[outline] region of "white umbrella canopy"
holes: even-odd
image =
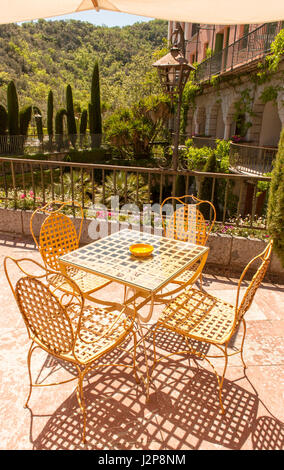
[[[0,0],[0,24],[7,23],[26,21],[63,15],[92,9],[101,10],[108,10],[159,19],[208,24],[253,24],[277,21],[284,19],[284,0],[240,0],[236,1],[230,0],[8,0]]]

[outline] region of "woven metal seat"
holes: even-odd
[[[62,212],[66,207],[70,206],[71,202],[53,201],[36,210],[32,215],[30,222],[30,231],[46,266],[58,272],[62,269],[59,264],[58,258],[63,255],[79,248],[79,244],[81,235],[84,215],[82,207],[76,202],[71,203],[80,211],[80,221],[78,233],[72,220],[67,215]],[[107,285],[111,282],[103,278],[94,274],[88,273],[78,269],[73,268],[67,270],[65,274],[76,282],[86,298],[92,299],[91,294]],[[35,235],[34,224],[36,214],[47,214],[45,219],[41,226],[38,237]],[[69,291],[69,284],[63,283],[59,274],[50,278],[50,282],[65,291]]]
[[[216,220],[216,211],[214,205],[209,201],[203,201],[192,195],[187,195],[179,197],[169,197],[165,199],[161,205],[161,215],[164,235],[169,238],[174,238],[174,239],[205,246]],[[174,283],[182,285],[188,285],[194,283],[199,277],[202,284],[202,270],[199,269],[199,262],[174,280]],[[167,218],[163,217],[163,212],[169,203],[173,204],[175,210],[171,216]],[[207,223],[202,212],[204,209],[210,219]],[[191,205],[186,201],[192,200]]]
[[[26,403],[27,407],[33,387],[56,385],[77,379],[77,385],[76,389],[78,402],[83,414],[83,425],[82,440],[85,441],[86,423],[86,410],[83,391],[83,379],[92,368],[110,366],[131,367],[138,384],[139,380],[136,370],[136,334],[134,330],[135,324],[136,311],[119,303],[111,302],[106,302],[107,307],[96,306],[95,304],[85,305],[85,299],[77,284],[69,278],[65,277],[64,282],[69,285],[68,293],[54,287],[50,280],[56,273],[34,261],[27,259],[15,260],[7,256],[4,261],[4,269],[11,288],[25,323],[31,343],[28,355],[28,368],[30,380],[30,389]],[[75,365],[77,372],[71,379],[51,384],[33,382],[31,370],[31,355],[36,348],[40,348],[59,360]],[[131,336],[133,340],[133,362],[129,364],[116,362],[112,363],[100,361],[105,355],[119,346]],[[7,264],[12,262],[18,268],[16,273],[17,277],[15,281],[15,270],[13,270],[13,283],[11,279],[12,267]],[[100,299],[98,304],[103,304]]]
[[[236,304],[233,305],[207,293],[193,288],[186,289],[169,303],[162,313],[156,325],[154,332],[154,368],[157,362],[155,339],[157,329],[162,328],[170,330],[177,334],[183,336],[186,342],[189,347],[182,351],[177,351],[170,354],[194,354],[208,361],[215,373],[218,381],[219,389],[219,400],[222,413],[224,413],[222,401],[222,388],[228,360],[228,356],[235,354],[240,353],[244,368],[246,367],[243,357],[243,347],[245,338],[246,328],[244,317],[252,302],[257,289],[261,283],[267,270],[271,255],[273,242],[271,240],[264,251],[250,261],[244,270],[239,280],[237,292]],[[188,339],[196,340],[205,343],[216,346],[223,354],[215,355],[204,354],[189,346]],[[240,348],[232,353],[228,353],[228,345],[232,337],[242,322],[244,329],[243,336]],[[261,263],[253,277],[243,296],[240,302],[240,290],[242,282],[246,274],[257,261]],[[222,357],[225,359],[225,364],[222,377],[220,378],[209,358],[215,358]]]

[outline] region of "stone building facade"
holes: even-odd
[[[284,88],[283,84],[284,70],[284,61],[281,61],[276,72],[271,75],[268,80],[256,82],[253,78],[259,70],[259,65],[269,53],[271,44],[275,37],[284,26],[283,22],[260,25],[199,25],[188,23],[180,23],[185,35],[185,51],[186,57],[190,63],[198,63],[197,74],[198,81],[201,86],[201,92],[195,97],[194,106],[191,106],[188,115],[186,130],[187,135],[191,135],[230,140],[234,136],[239,135],[242,142],[257,146],[277,147],[281,130],[284,125]],[[175,29],[175,22],[169,22],[168,29],[168,35],[169,41]]]

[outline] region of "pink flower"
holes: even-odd
[[[21,199],[24,199],[26,197],[24,193],[23,192],[20,196]]]
[[[34,192],[33,191],[29,191],[29,193],[30,197],[34,197]]]

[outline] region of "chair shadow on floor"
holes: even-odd
[[[50,417],[33,441],[33,448],[37,450],[69,450],[73,449],[122,450],[180,450],[191,450],[206,446],[206,442],[234,450],[240,450],[250,437],[254,449],[279,449],[283,442],[283,424],[268,416],[257,417],[260,402],[256,390],[253,394],[232,381],[225,379],[223,389],[223,399],[226,415],[220,414],[216,377],[214,373],[204,368],[204,361],[185,356],[177,361],[170,357],[158,363],[153,374],[149,399],[147,403],[143,383],[137,385],[133,376],[124,369],[104,368],[93,371],[89,374],[84,389],[87,410],[86,445],[81,444],[82,417],[75,393],[71,394]],[[157,335],[157,345],[168,354],[179,348],[176,336],[167,330],[166,335]],[[49,356],[42,369],[41,374],[52,375],[52,369],[65,366]],[[121,362],[128,359],[124,351],[112,351],[105,359],[106,363],[115,359]],[[144,359],[143,348],[138,346],[137,357],[137,364],[142,366]],[[37,405],[35,411],[30,408],[31,416],[31,437],[34,420],[41,417],[33,412],[39,410]],[[193,346],[201,351],[204,346],[196,342]],[[146,340],[146,346],[150,346],[151,336]],[[72,365],[68,371],[72,374]]]

